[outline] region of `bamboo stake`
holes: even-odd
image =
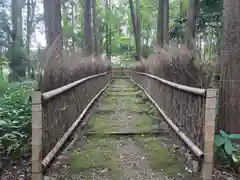
[[[176,133],[188,146],[196,156],[200,158],[203,157],[204,154],[202,150],[196,145],[181,131],[172,121],[158,105],[154,100],[141,85],[140,85],[131,78],[132,82],[138,86],[138,87],[144,91],[144,92],[152,102],[164,118],[166,121],[170,126]]]
[[[172,87],[179,90],[192,93],[196,95],[205,96],[206,92],[206,90],[205,89],[190,87],[183,85],[172,82],[166,80],[150,74],[138,72],[134,72],[134,73],[147,76],[153,79],[160,81],[162,83]]]
[[[43,168],[44,169],[46,168],[55,156],[59,150],[64,144],[68,138],[72,133],[78,125],[83,119],[90,108],[96,99],[104,92],[111,82],[113,80],[110,80],[110,82],[94,97],[88,104],[77,119],[71,126],[64,134],[56,144],[54,147],[47,155],[43,160],[42,162]]]
[[[213,169],[214,161],[213,163],[214,143],[215,126],[216,110],[216,102],[217,90],[215,89],[207,89],[206,95],[205,110],[204,132],[204,159],[202,172],[203,180],[212,180]]]
[[[41,95],[42,95],[40,91],[33,91],[32,96],[32,180],[41,180],[43,179],[42,168],[42,162],[41,164],[42,158],[42,112]]]
[[[42,94],[43,100],[47,100],[54,97],[55,96],[56,96],[74,87],[86,81],[94,78],[99,76],[103,76],[107,74],[109,72],[105,72],[103,73],[97,74],[92,76],[86,77],[79,80],[66,85],[56,89],[46,92]]]

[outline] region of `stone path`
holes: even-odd
[[[99,100],[91,117],[88,124],[88,132],[96,135],[88,136],[84,139],[79,140],[66,152],[60,155],[48,172],[45,179],[50,179],[61,180],[61,179],[82,180],[154,180],[183,179],[185,174],[183,162],[177,157],[169,143],[165,143],[166,138],[147,135],[133,136],[111,136],[106,133],[113,132],[123,133],[144,132],[149,132],[158,130],[168,133],[167,125],[161,120],[153,117],[161,117],[155,111],[153,106],[149,103],[141,99],[142,95],[128,80],[122,79],[116,79]],[[79,137],[81,136],[79,131]]]

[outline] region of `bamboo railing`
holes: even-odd
[[[216,99],[217,89],[203,89],[191,87],[186,86],[171,82],[153,75],[145,73],[139,72],[132,72],[131,80],[138,86],[143,90],[148,97],[153,103],[171,128],[174,132],[171,136],[177,140],[181,138],[181,142],[191,150],[201,163],[202,177],[205,180],[211,180],[213,171],[213,152],[214,138],[216,109]]]
[[[81,122],[92,105],[95,101],[107,87],[111,81],[111,77],[110,73],[106,72],[99,74],[95,75],[84,78],[64,86],[44,93],[38,91],[34,91],[32,95],[32,180],[43,180],[43,171],[50,163],[53,159],[57,153]]]

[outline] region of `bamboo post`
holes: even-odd
[[[215,127],[216,107],[216,100],[217,90],[215,89],[207,89],[206,93],[205,110],[204,130],[204,157],[202,174],[203,180],[212,180],[212,177],[214,165],[213,159],[214,147],[214,139]]]
[[[32,96],[32,180],[43,180],[42,167],[42,110],[41,95],[42,95],[40,91],[33,91]]]

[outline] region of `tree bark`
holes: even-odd
[[[140,4],[139,0],[136,0],[136,23],[135,21],[136,25],[136,57],[139,62],[141,59],[141,32],[140,17]]]
[[[92,36],[91,19],[91,0],[85,0],[84,3],[84,47],[85,55],[87,56],[91,54],[92,52]]]
[[[74,32],[74,2],[72,2],[71,5],[71,16],[72,20],[73,34]],[[72,38],[72,47],[73,53],[75,50],[75,41],[73,36]]]
[[[53,43],[54,43],[56,39],[60,39],[58,44],[61,48],[63,45],[62,31],[61,18],[61,1],[59,0],[45,0],[43,1],[44,9],[44,18],[45,24],[46,38],[48,47],[51,47]]]
[[[19,56],[20,53],[22,53],[21,50],[22,50],[21,47],[23,45],[22,36],[22,21],[21,23],[22,19],[22,4],[23,2],[19,0],[12,0],[12,4],[11,8],[12,12],[12,41],[11,50],[10,54],[11,54],[9,66],[10,66],[11,72],[9,76],[9,80],[18,80],[18,77],[25,77],[26,70],[25,67],[23,60],[24,57]]]
[[[109,32],[108,27],[108,12],[109,0],[106,0],[105,8],[106,16],[106,20],[105,35],[105,44],[107,59],[109,56],[109,50],[108,41],[109,41],[108,34],[108,30]]]
[[[129,0],[130,10],[131,17],[132,21],[133,30],[135,42],[136,48],[136,57],[135,55],[136,60],[140,60],[140,53],[139,51],[140,47],[139,49],[140,43],[139,45],[140,41],[141,40],[137,40],[139,39],[139,33],[141,33],[136,31],[138,31],[137,28],[137,23],[138,25],[137,21],[138,17],[135,17],[134,8],[133,0]],[[139,2],[136,1],[136,5],[138,6]],[[138,9],[138,7],[135,8]]]
[[[161,47],[161,48],[163,47],[163,43],[164,39],[163,36],[164,36],[163,32],[164,28],[163,29],[164,25],[163,26],[164,22],[164,0],[158,0],[158,9],[157,24],[157,45]]]
[[[190,0],[187,14],[187,18],[185,34],[185,43],[188,48],[192,50],[195,49],[195,38],[196,26],[196,22],[199,10],[199,6],[200,2],[199,0]]]
[[[168,46],[169,42],[169,0],[164,0],[164,6],[163,4],[164,8],[164,14],[163,12],[164,16],[164,20],[162,21],[164,21],[163,25],[164,23],[163,28],[163,34],[164,44],[165,42]]]
[[[96,20],[97,16],[96,11],[96,0],[92,0],[92,7],[93,21],[93,25],[94,41],[94,48],[95,54],[97,57],[100,53],[98,40],[97,33],[97,29]]]
[[[30,0],[27,0],[27,35],[26,40],[27,38],[26,47],[28,55],[30,54],[30,48],[31,34],[31,26],[30,22],[31,16],[31,5]]]
[[[130,9],[131,19],[132,19],[133,31],[135,39],[136,42],[136,26],[135,21],[136,23],[134,9],[133,0],[129,0]]]
[[[235,133],[240,134],[240,100],[240,68],[240,20],[239,16],[240,16],[240,0],[224,0],[224,10],[223,14],[224,18],[224,42],[223,49],[221,55],[222,68],[221,69],[221,81],[220,96],[219,115],[219,119],[217,122],[218,128],[230,133]]]
[[[107,59],[110,60],[111,60],[111,26],[109,24],[109,15],[111,4],[111,0],[106,0],[105,9],[106,7],[106,28],[105,32],[106,36],[105,35],[106,40],[105,45],[106,45],[106,49]]]
[[[31,0],[27,0],[27,38],[26,47],[28,55],[30,54],[30,48],[31,40],[31,36],[33,32],[33,22],[35,14],[36,2],[37,1]]]

